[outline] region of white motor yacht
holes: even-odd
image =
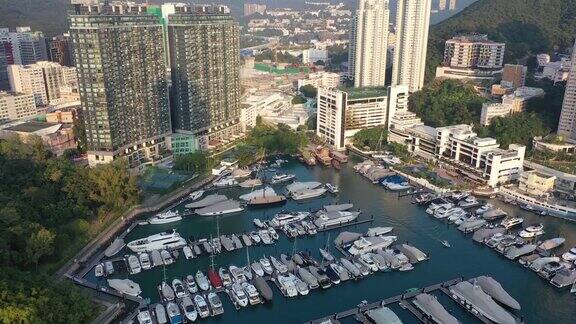
[[[541,224],[536,224],[528,227],[524,230],[522,230],[519,234],[520,237],[525,238],[531,238],[544,234],[543,225]]]
[[[194,277],[191,275],[187,275],[185,279],[185,283],[188,290],[191,294],[198,292],[198,288],[195,281]]]
[[[262,257],[259,261],[259,262],[261,265],[263,270],[266,274],[271,275],[273,272],[274,271],[272,265],[268,259],[264,257]]]
[[[233,282],[237,283],[241,283],[247,281],[246,274],[243,268],[235,266],[236,265],[230,265],[229,268],[230,274],[233,281]]]
[[[247,282],[242,283],[242,285],[245,292],[248,297],[249,303],[251,305],[256,305],[261,303],[261,301],[260,296],[255,286]]]
[[[306,189],[298,191],[293,192],[291,196],[293,200],[302,200],[315,198],[320,196],[324,194],[327,190],[326,188],[318,188],[314,189]]]
[[[184,298],[183,298],[180,304],[181,309],[182,308],[185,317],[188,321],[193,322],[197,319],[198,315],[198,314],[194,305],[190,297],[186,297]]]
[[[147,252],[143,252],[139,254],[139,259],[141,266],[142,270],[147,270],[151,269],[152,265],[150,258],[150,256]]]
[[[198,270],[195,276],[195,279],[198,285],[201,290],[206,291],[210,289],[210,284],[208,278],[204,274],[202,271]]]
[[[298,222],[303,220],[312,214],[309,212],[281,212],[277,214],[276,214],[272,220],[271,219],[270,224],[274,227],[279,227],[283,226],[287,224]]]
[[[563,254],[562,255],[562,259],[568,262],[572,262],[576,261],[576,246]]]
[[[186,245],[186,240],[179,235],[180,234],[175,231],[170,232],[164,232],[156,234],[143,238],[132,241],[127,244],[127,247],[134,252],[149,252],[154,250],[171,249],[178,249]]]
[[[285,296],[290,297],[294,297],[298,295],[298,291],[294,282],[292,278],[287,274],[279,274],[277,278],[278,282],[280,286],[281,290]]]
[[[172,256],[169,251],[165,250],[161,250],[160,253],[161,258],[164,265],[169,265],[173,263],[174,261],[173,257]]]
[[[335,194],[339,192],[339,190],[338,186],[334,185],[330,183],[326,183],[326,187],[329,192],[333,194]]]
[[[229,272],[225,268],[221,267],[218,272],[219,275],[222,281],[222,283],[225,287],[231,284],[232,282],[231,276],[230,276]]]
[[[190,199],[194,201],[200,198],[204,195],[205,191],[203,190],[198,190],[193,192],[189,194]]]
[[[153,323],[150,312],[149,310],[140,310],[137,316],[138,323],[141,324],[153,324]]]
[[[268,230],[263,229],[258,232],[258,234],[260,237],[263,243],[267,245],[273,244],[273,240]]]
[[[332,226],[339,225],[351,222],[357,219],[360,213],[361,212],[355,211],[335,211],[329,212],[319,214],[317,219],[314,221],[314,225],[321,229]]]
[[[254,223],[256,227],[261,228],[266,228],[266,226],[260,219],[256,218],[253,220],[253,224]]]
[[[505,227],[507,229],[509,229],[515,226],[519,225],[523,223],[524,219],[519,217],[510,217],[503,220],[502,219],[501,225]]]
[[[257,275],[261,277],[265,276],[263,275],[265,274],[261,264],[259,264],[261,263],[256,261],[251,264],[251,268],[254,272]]]
[[[159,213],[148,219],[148,223],[151,224],[165,224],[174,222],[179,221],[183,218],[182,217],[179,213],[179,211],[173,211],[169,210],[161,213]]]
[[[470,195],[464,199],[458,202],[458,206],[462,207],[463,208],[470,207],[478,204],[479,203],[477,199],[474,196]]]
[[[272,264],[278,273],[282,274],[288,272],[288,270],[287,266],[280,261],[275,258],[276,257],[270,256],[270,260]]]
[[[209,304],[212,311],[212,316],[216,316],[221,314],[225,312],[224,311],[222,303],[218,295],[214,292],[210,292],[207,297],[208,301]]]
[[[170,301],[175,299],[175,294],[173,289],[169,284],[164,281],[163,280],[159,286],[159,290],[162,296],[165,300]]]
[[[397,237],[395,236],[376,236],[372,237],[362,237],[357,240],[353,242],[352,246],[347,250],[353,255],[358,255],[386,248],[396,241]]]
[[[234,283],[232,286],[232,295],[235,302],[236,303],[242,307],[246,307],[248,305],[249,301],[247,296],[243,288],[241,283]]]
[[[120,292],[121,293],[126,294],[132,296],[138,296],[142,292],[140,287],[139,284],[138,284],[133,281],[129,279],[108,279],[107,282],[110,287]]]
[[[140,273],[142,269],[139,261],[137,256],[133,255],[129,255],[127,258],[128,268],[130,273],[132,274],[136,274]]]
[[[182,298],[188,295],[181,280],[178,279],[174,279],[172,282],[172,287],[174,291],[177,298]]]
[[[194,258],[194,254],[190,246],[187,245],[183,247],[183,251],[184,255],[187,260]]]
[[[494,207],[492,204],[488,203],[486,203],[486,204],[477,209],[475,212],[477,215],[481,215]]]
[[[291,181],[297,177],[293,174],[275,174],[271,179],[271,184],[277,184]]]
[[[249,233],[250,239],[254,242],[252,243],[257,244],[261,243],[261,239],[257,232],[253,232],[255,231]]]

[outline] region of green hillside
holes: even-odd
[[[565,51],[572,45],[576,31],[576,0],[479,0],[453,17],[431,27],[429,41],[427,75],[429,79],[433,77],[436,67],[441,61],[445,40],[460,33],[473,32],[488,34],[491,40],[506,42],[506,52],[505,61],[510,62],[515,62],[530,54],[557,49]]]

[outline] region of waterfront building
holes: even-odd
[[[553,189],[556,178],[555,176],[541,173],[535,170],[523,171],[519,180],[519,184],[518,189],[523,192],[532,196],[539,197],[547,197]]]
[[[509,64],[505,64],[503,69],[502,76],[501,84],[508,87],[515,89],[517,88],[524,87],[526,78],[527,71],[527,67],[523,65]]]
[[[66,149],[73,149],[77,148],[77,143],[74,136],[73,127],[71,124],[52,123],[47,122],[29,121],[17,122],[4,125],[0,127],[0,138],[7,138],[17,136],[25,143],[32,143],[37,138],[41,139],[45,148],[57,156],[61,156]]]
[[[321,71],[322,72],[310,73],[305,79],[301,79],[297,80],[297,90],[306,85],[311,85],[317,88],[321,87],[334,88],[338,87],[340,84],[340,75],[336,73],[331,72],[327,72]]]
[[[470,35],[463,35],[451,38],[445,42],[445,48],[443,61],[441,66],[437,67],[436,72],[436,77],[441,78],[460,79],[478,82],[486,80],[491,81],[502,75],[505,48],[505,44],[492,41],[488,39],[487,35],[481,35],[474,34]]]
[[[87,152],[89,164],[107,163],[118,158],[126,158],[131,169],[161,162],[171,155],[166,150],[165,138],[171,133],[170,116],[163,41],[163,27],[158,17],[147,13],[147,6],[130,3],[88,5],[74,4],[70,7],[70,32],[74,46],[83,118],[86,130]]]
[[[396,44],[394,52],[394,56],[392,78],[392,85],[408,85],[410,93],[420,90],[423,86],[425,69],[431,6],[431,0],[398,0],[396,18]]]
[[[317,105],[317,125],[316,134],[328,144],[337,150],[344,149],[351,137],[361,129],[386,125],[387,121],[387,90],[383,87],[371,87],[369,88],[345,88],[337,89],[321,88],[318,90]]]
[[[49,42],[48,52],[50,61],[58,63],[62,66],[73,67],[75,66],[73,55],[73,51],[72,42],[69,33],[64,33],[64,34],[53,37]]]
[[[267,6],[264,4],[244,3],[244,16],[250,16],[257,13],[263,15],[266,11]]]
[[[562,109],[558,127],[557,133],[568,141],[572,142],[576,142],[576,42],[573,49],[571,64],[571,68],[566,87]]]
[[[77,80],[75,68],[64,67],[57,63],[45,61],[41,61],[34,64],[26,65],[10,65],[8,68],[9,82],[12,91],[35,95],[37,106],[43,106],[60,98],[63,91],[71,91],[63,88],[77,87]]]
[[[349,58],[349,77],[354,80],[354,87],[361,87],[384,86],[386,70],[388,41],[387,41],[389,22],[389,4],[388,0],[360,0],[358,10],[357,10],[352,23],[352,29],[350,35]]]
[[[208,6],[193,6],[188,10],[169,15],[168,29],[172,83],[172,98],[173,127],[176,132],[195,135],[199,140],[202,149],[210,149],[227,143],[240,136],[240,67],[239,44],[239,25],[233,20],[227,7],[218,5]]]
[[[16,93],[12,93],[0,91],[0,123],[30,118],[37,115],[36,105],[34,95],[30,94]]]

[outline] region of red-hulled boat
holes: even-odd
[[[208,272],[208,277],[211,284],[214,288],[218,289],[222,287],[223,287],[222,280],[219,275],[218,272],[211,268]]]

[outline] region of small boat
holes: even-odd
[[[202,253],[202,251],[200,247],[200,244],[196,244],[193,246],[193,250],[196,255],[201,255]]]
[[[142,270],[149,270],[152,266],[149,253],[143,252],[141,253],[140,253],[138,257],[140,265]]]
[[[159,303],[155,305],[154,312],[156,316],[157,322],[160,324],[164,324],[168,322],[166,311],[164,305],[160,303]]]
[[[140,273],[142,269],[139,261],[137,256],[133,255],[129,255],[126,259],[127,259],[128,269],[131,275],[132,274],[136,274]]]
[[[226,176],[228,177],[224,177],[214,182],[213,181],[213,186],[216,187],[222,188],[225,187],[230,187],[235,186],[239,184],[237,180],[234,177],[230,176]]]
[[[223,285],[226,286],[230,285],[232,282],[231,277],[227,269],[226,269],[222,267],[219,270],[219,275],[222,280]]]
[[[271,184],[276,184],[288,182],[293,180],[297,177],[293,174],[275,174],[271,179]]]
[[[446,240],[442,240],[441,242],[444,247],[449,248],[451,247],[450,243]]]
[[[324,271],[332,283],[333,284],[337,285],[338,284],[341,282],[339,274],[333,269],[330,267],[326,267]]]
[[[265,274],[261,264],[259,263],[261,262],[254,262],[251,264],[251,268],[257,276],[263,277],[264,275]]]
[[[261,239],[257,232],[253,232],[255,231],[249,233],[250,239],[254,242],[252,243],[257,244],[261,243]]]
[[[198,312],[198,314],[201,318],[205,318],[209,316],[210,316],[210,311],[207,303],[203,296],[200,294],[198,294],[194,296],[194,303]]]
[[[550,281],[550,283],[556,287],[561,289],[569,286],[574,284],[576,281],[576,269],[562,269],[555,274]]]
[[[201,270],[198,270],[195,276],[195,279],[198,285],[201,290],[206,291],[210,289],[210,284],[207,277],[204,274]]]
[[[232,285],[232,289],[231,289],[234,302],[238,304],[238,305],[242,307],[246,307],[249,303],[248,298],[245,293],[241,283],[235,283]]]
[[[387,234],[393,231],[393,227],[372,227],[374,228],[369,228],[366,235],[370,237],[377,236],[379,236]]]
[[[168,284],[164,281],[161,282],[159,289],[163,298],[168,301],[171,301],[175,299],[175,294],[173,288]]]
[[[282,274],[288,272],[287,266],[272,256],[270,256],[270,260],[272,264],[278,273]]]
[[[132,296],[139,296],[142,291],[141,290],[139,285],[133,281],[129,279],[108,279],[107,282],[110,287],[114,289],[123,294],[129,295]]]
[[[208,276],[210,283],[214,288],[218,289],[223,287],[223,282],[217,271],[216,271],[212,268],[208,270]]]
[[[306,283],[302,280],[296,276],[291,273],[288,275],[290,275],[292,279],[299,294],[303,296],[308,295],[309,291],[309,287],[307,283]]]
[[[562,259],[567,262],[572,262],[576,261],[576,246],[563,254],[562,255]]]
[[[327,183],[326,186],[327,189],[330,193],[335,194],[339,192],[339,190],[338,186],[334,185],[330,183]]]
[[[318,279],[305,268],[304,267],[300,267],[299,269],[298,267],[298,274],[303,281],[308,284],[310,290],[311,289],[316,289],[320,286],[319,285]]]
[[[538,244],[538,249],[542,251],[550,251],[564,244],[565,240],[564,238],[558,237],[559,238],[554,238],[546,240],[539,245]]]
[[[164,264],[162,258],[160,251],[156,250],[150,252],[150,256],[152,261],[152,265],[155,267],[160,266]]]
[[[198,190],[193,192],[192,191],[189,196],[192,201],[198,200],[200,198],[204,195],[205,191],[203,190]]]
[[[241,237],[243,242],[245,246],[249,247],[252,246],[252,241],[248,235],[246,234],[242,234]]]
[[[185,284],[188,290],[191,294],[198,292],[198,288],[195,281],[193,276],[191,275],[187,275],[185,279]]]
[[[290,259],[287,255],[283,254],[281,254],[280,257],[281,262],[287,267],[289,272],[293,272],[295,270],[296,266],[295,262]]]
[[[487,203],[480,207],[481,208],[476,209],[475,213],[478,215],[482,215],[483,214],[494,207],[492,204],[488,203]]]
[[[161,213],[159,213],[152,217],[148,219],[148,223],[154,225],[161,224],[165,224],[174,222],[179,221],[183,218],[182,217],[179,213],[179,211],[172,211],[168,210],[168,211]]]
[[[164,250],[160,251],[160,254],[164,265],[169,265],[173,263],[174,261],[174,260],[171,254],[167,250]]]
[[[263,257],[259,260],[259,262],[261,265],[263,270],[266,274],[271,275],[273,272],[274,271],[270,262],[267,258]]]
[[[336,263],[330,263],[329,266],[335,273],[337,273],[339,277],[341,282],[346,281],[350,279],[350,275],[348,271],[343,267]]]
[[[253,220],[253,224],[254,223],[256,227],[261,228],[266,228],[266,226],[260,219],[256,218]]]
[[[311,274],[315,276],[319,283],[321,288],[326,289],[330,287],[332,283],[330,279],[326,274],[325,271],[321,270],[314,266],[309,266],[308,269]]]
[[[249,303],[251,305],[256,305],[261,303],[261,301],[260,296],[256,287],[248,282],[245,282],[241,284],[248,297]]]
[[[188,297],[183,298],[181,302],[180,301],[180,306],[184,313],[184,316],[188,321],[193,322],[197,319],[198,315],[198,314],[194,305],[191,299],[187,296]]]
[[[102,263],[95,265],[95,276],[98,277],[102,277],[104,274],[104,267]]]
[[[377,266],[379,271],[385,271],[389,270],[389,267],[385,259],[380,255],[376,253],[372,253],[371,256]]]
[[[227,251],[231,251],[235,249],[235,245],[233,241],[229,238],[226,236],[222,235],[220,238],[221,243],[225,250]]]
[[[258,233],[263,243],[267,245],[273,244],[273,241],[269,233],[269,231],[265,230],[260,230]]]
[[[273,292],[272,290],[266,281],[261,277],[260,276],[256,276],[254,280],[254,284],[255,286],[258,290],[261,296],[267,301],[271,301],[273,298]]]
[[[153,323],[150,312],[150,311],[146,309],[144,310],[140,310],[138,313],[137,317],[138,323],[143,324],[151,324]]]
[[[177,298],[182,298],[186,296],[187,296],[186,289],[185,291],[184,286],[181,280],[177,279],[174,279],[172,282],[172,287]]]
[[[213,250],[211,245],[208,241],[204,241],[203,243],[202,241],[202,245],[204,249],[208,254],[212,254]]]
[[[270,227],[266,230],[268,230],[270,237],[274,240],[278,240],[279,238],[279,236],[275,229],[271,227]]]
[[[311,235],[315,235],[317,232],[317,227],[311,222],[305,220],[301,222],[302,225],[306,231],[307,234]]]
[[[210,292],[207,297],[208,302],[210,306],[212,312],[211,316],[216,316],[224,313],[223,305],[219,297],[216,293],[212,292]]]
[[[233,234],[231,235],[231,239],[235,247],[235,249],[241,249],[243,246],[240,240],[237,235]]]
[[[321,248],[319,250],[321,255],[325,260],[329,262],[333,262],[334,261],[334,257],[328,250]]]
[[[372,257],[372,253],[365,253],[367,254],[363,254],[358,258],[358,262],[359,262],[363,265],[369,268],[371,272],[376,272],[379,270],[377,265]]]
[[[190,246],[187,245],[183,247],[183,252],[186,259],[189,260],[194,258],[194,254]]]
[[[241,283],[247,281],[246,274],[246,273],[243,268],[238,267],[234,265],[230,265],[229,268],[229,269],[233,282],[237,283]]]
[[[341,258],[340,261],[344,268],[355,278],[362,276],[362,274],[360,270],[354,263],[349,260],[345,258]]]
[[[254,179],[248,179],[240,183],[238,183],[239,186],[243,188],[252,188],[260,186],[263,184],[261,179],[260,178],[256,178]]]
[[[183,319],[179,308],[177,304],[173,302],[168,302],[166,306],[167,314],[171,324],[178,324],[183,323]]]
[[[520,237],[525,238],[531,238],[544,234],[543,225],[541,224],[534,224],[521,231],[519,234]]]
[[[104,255],[109,258],[116,254],[122,250],[126,244],[122,238],[117,238],[108,246],[109,247],[105,250]]]

